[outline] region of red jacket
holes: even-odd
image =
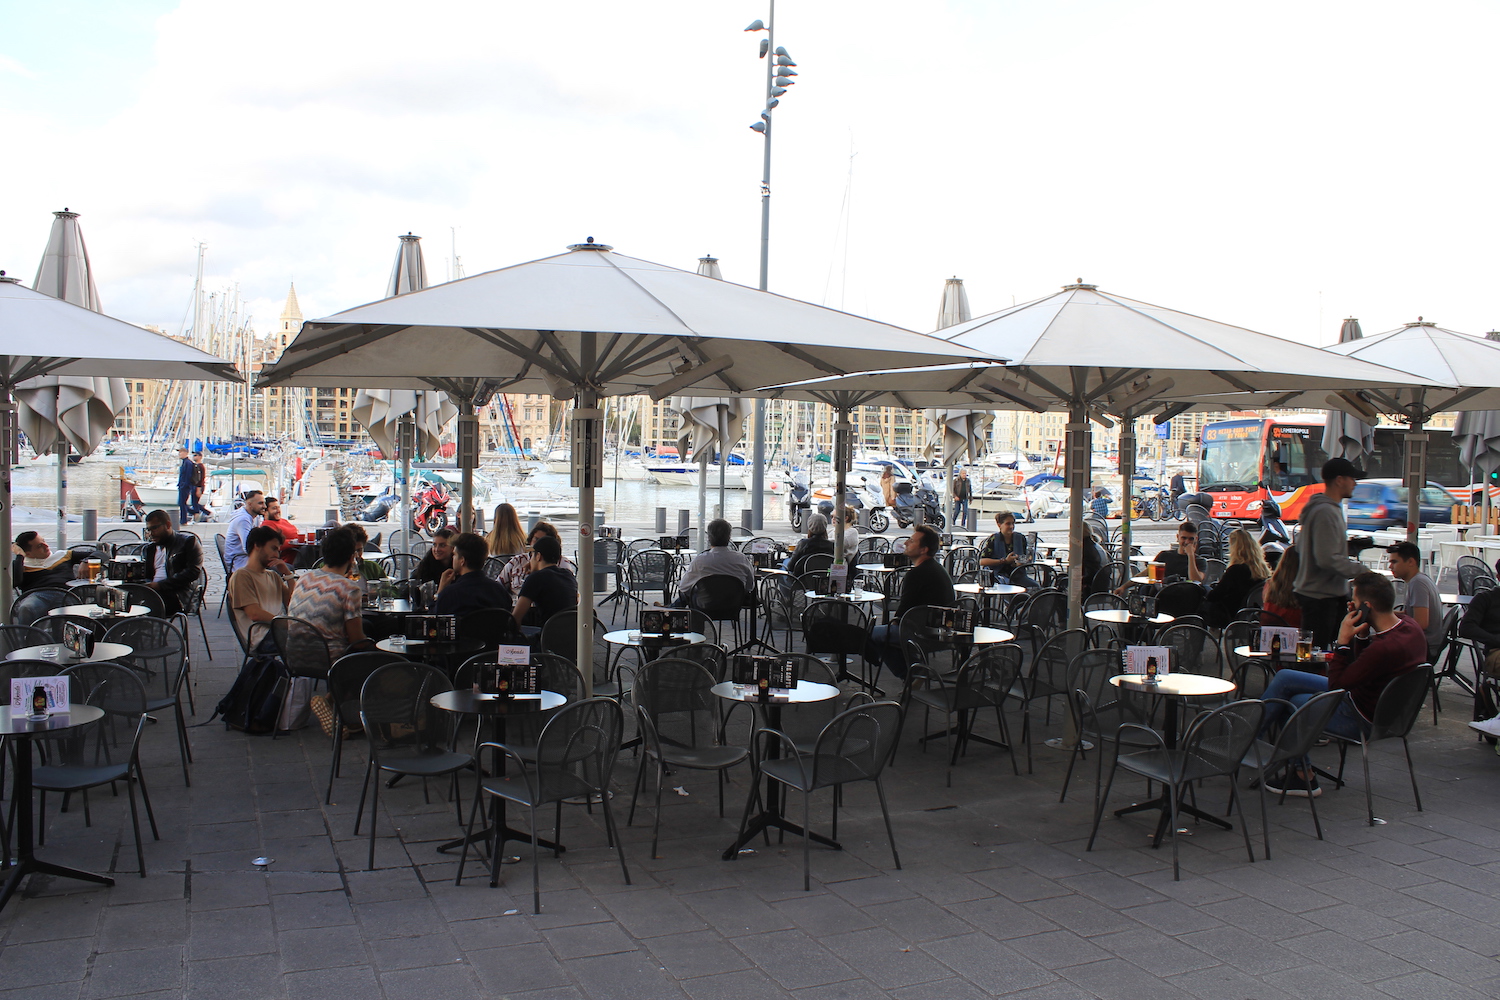
[[[1349,691],[1356,707],[1366,720],[1372,719],[1380,693],[1390,680],[1426,662],[1428,655],[1425,634],[1413,619],[1404,614],[1398,614],[1396,625],[1367,639],[1355,638],[1350,649],[1337,649],[1328,664],[1329,689],[1344,688]]]

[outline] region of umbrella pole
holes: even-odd
[[[719,516],[724,517],[727,510],[726,499],[726,472],[728,461],[728,442],[727,437],[728,429],[727,406],[721,403],[717,405],[718,425],[719,481],[718,487],[719,495]]]
[[[57,482],[57,547],[59,551],[66,548],[66,504],[67,482],[67,459],[70,449],[68,443],[59,430],[59,437],[54,449],[58,459]]]
[[[1133,411],[1126,411],[1122,415],[1122,423],[1119,441],[1119,465],[1123,478],[1122,495],[1121,558],[1129,570],[1132,566],[1130,559],[1132,548],[1132,492],[1135,461],[1136,438],[1135,433],[1135,416]]]
[[[461,397],[459,423],[460,435],[459,459],[461,466],[461,506],[459,514],[460,533],[472,532],[473,523],[472,508],[473,478],[473,467],[477,458],[477,418],[475,414],[474,400],[472,396]],[[473,442],[471,451],[466,452],[463,445],[466,434],[469,441]],[[588,516],[592,522],[592,511]]]
[[[11,481],[13,463],[18,451],[17,407],[12,397],[11,386],[6,386],[0,396],[0,534],[7,550],[4,560],[0,560],[0,623],[11,624],[11,606],[15,583],[12,579],[13,555],[10,550],[12,534]]]
[[[592,698],[594,683],[594,574],[595,552],[593,533],[594,527],[594,490],[603,474],[602,461],[602,413],[597,389],[581,385],[576,391],[571,444],[573,483],[579,490],[578,581],[579,603],[576,634],[576,664],[583,677],[585,698]],[[581,371],[594,372],[597,361],[597,333],[582,333],[578,360]]]
[[[698,552],[704,551],[704,546],[707,504],[706,500],[707,482],[708,450],[701,450],[697,456],[699,473],[698,482],[698,523],[696,540]]]
[[[1084,580],[1084,494],[1091,467],[1091,439],[1087,411],[1082,401],[1081,384],[1074,387],[1079,394],[1070,410],[1067,428],[1066,459],[1065,471],[1070,493],[1068,578],[1068,628],[1086,628],[1082,605]],[[1079,373],[1074,382],[1081,383],[1083,376]]]
[[[834,564],[841,567],[845,562],[843,529],[846,487],[846,476],[852,456],[852,432],[848,408],[840,408],[837,412],[837,419],[834,429],[834,457],[835,479],[834,522],[830,527],[834,544]]]
[[[397,519],[401,526],[404,552],[410,555],[412,544],[411,536],[413,527],[410,497],[410,468],[412,448],[415,440],[415,428],[411,424],[410,415],[400,418],[398,426],[398,446],[401,458],[401,480],[400,489],[401,503],[400,514]]]
[[[1407,541],[1417,543],[1421,517],[1421,492],[1425,485],[1428,435],[1424,430],[1422,390],[1417,390],[1413,417],[1406,435],[1406,458],[1408,498],[1407,519]]]

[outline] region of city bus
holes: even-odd
[[[1321,468],[1328,458],[1322,447],[1325,418],[1323,414],[1300,414],[1278,417],[1234,419],[1206,424],[1201,434],[1198,490],[1213,495],[1212,517],[1258,519],[1262,502],[1269,495],[1279,504],[1284,521],[1296,521],[1309,496],[1322,491]],[[1429,428],[1427,478],[1467,502],[1470,477],[1460,462],[1450,429]],[[1403,479],[1406,428],[1396,426],[1376,426],[1373,453],[1358,461],[1367,478]]]

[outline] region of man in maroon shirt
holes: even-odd
[[[1327,676],[1292,670],[1280,670],[1265,689],[1264,699],[1283,699],[1299,707],[1321,692],[1341,688],[1348,690],[1350,697],[1342,702],[1327,726],[1328,732],[1358,740],[1367,730],[1381,692],[1392,679],[1428,661],[1425,633],[1411,617],[1394,612],[1394,592],[1391,582],[1380,573],[1362,572],[1353,579],[1353,599],[1339,629],[1336,646],[1329,661]],[[1321,792],[1309,768],[1293,768],[1282,776],[1266,779],[1267,792],[1314,797]],[[1282,720],[1286,713],[1285,706],[1267,705],[1266,718],[1268,726]]]

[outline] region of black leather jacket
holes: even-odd
[[[174,591],[185,591],[197,578],[203,562],[202,547],[197,536],[189,532],[175,531],[163,543],[167,551],[167,576],[161,585],[163,589]],[[153,577],[158,544],[153,542],[146,545],[142,551],[142,557]]]

